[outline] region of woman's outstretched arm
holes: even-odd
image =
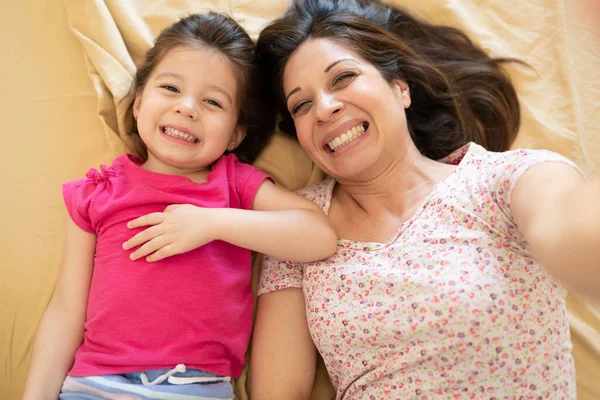
[[[566,285],[582,295],[600,301],[600,180],[597,176],[587,183],[575,169],[565,164],[549,162],[536,165],[525,172],[517,182],[511,197],[511,211],[519,229],[530,245],[535,256],[546,269]]]

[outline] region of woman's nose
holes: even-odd
[[[316,114],[319,121],[329,121],[334,115],[339,113],[343,109],[344,105],[340,100],[338,100],[334,94],[325,93],[321,93],[318,98],[316,106]]]
[[[198,116],[197,105],[194,99],[188,97],[184,97],[179,100],[174,107],[174,112],[190,119],[195,120]]]

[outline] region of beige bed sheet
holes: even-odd
[[[105,0],[30,0],[10,2],[0,2],[2,66],[0,80],[3,90],[0,102],[4,124],[0,176],[4,183],[0,204],[4,213],[0,241],[2,261],[0,269],[0,399],[19,399],[28,367],[32,343],[39,320],[53,290],[59,263],[66,215],[60,194],[60,183],[83,175],[89,167],[108,162],[123,150],[117,135],[135,63],[160,30],[181,15],[210,9],[231,13],[255,37],[266,22],[281,14],[288,2],[281,0],[163,0]],[[522,100],[524,119],[515,147],[548,148],[571,158],[590,174],[600,168],[600,1],[594,0],[394,0],[433,22],[444,23],[463,29],[492,54],[519,57],[534,66],[537,74],[517,66],[510,69]],[[574,297],[569,297],[569,313],[576,360],[579,398],[585,400],[600,399],[600,310]],[[320,179],[321,175],[294,141],[277,135],[256,165],[271,173],[284,186],[295,188]],[[320,400],[333,398],[326,374],[318,375],[313,398]],[[238,386],[240,397],[245,398],[243,376]]]

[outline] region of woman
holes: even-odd
[[[261,33],[258,44],[265,74],[273,77],[273,93],[283,118],[281,128],[293,133],[316,164],[332,178],[301,192],[325,210],[339,237],[337,254],[318,263],[291,263],[266,257],[262,268],[251,364],[251,395],[257,399],[309,399],[315,370],[316,347],[324,360],[339,399],[478,398],[575,398],[574,371],[566,312],[564,284],[586,295],[599,297],[600,184],[597,179],[587,184],[572,163],[560,156],[546,151],[521,150],[505,152],[518,130],[520,114],[514,89],[498,65],[509,60],[490,58],[455,29],[430,25],[374,0],[319,1],[309,0],[293,4],[282,19],[276,20]]]

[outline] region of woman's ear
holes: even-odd
[[[138,90],[135,95],[135,97],[133,105],[133,116],[135,120],[137,120],[141,106],[142,100],[142,91]]]
[[[230,142],[227,148],[228,151],[230,152],[236,149],[241,143],[244,139],[246,135],[247,131],[247,126],[237,125],[234,130],[232,134]]]
[[[405,109],[410,107],[411,103],[410,90],[408,85],[404,80],[398,79],[394,81],[394,85],[398,93],[402,100]]]

